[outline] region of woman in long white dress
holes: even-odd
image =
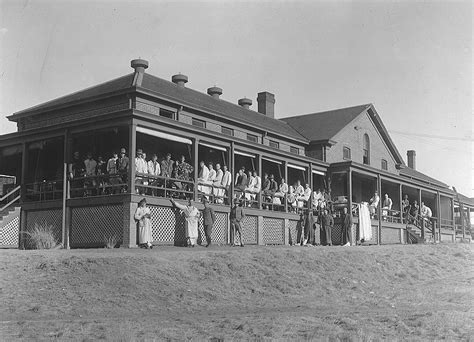
[[[153,248],[152,241],[151,218],[151,213],[150,209],[146,205],[146,200],[144,197],[139,203],[134,216],[135,220],[137,221],[139,237],[139,246],[146,248]]]
[[[187,239],[187,247],[193,247],[196,245],[198,237],[198,224],[200,213],[198,209],[194,207],[191,200],[189,200],[188,205],[183,205],[179,203],[174,201],[174,199],[170,199],[171,203],[178,208],[185,217],[185,235]]]

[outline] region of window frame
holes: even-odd
[[[343,160],[352,160],[351,152],[351,148],[347,146],[343,146]],[[346,156],[346,151],[348,152],[348,156]]]
[[[259,139],[258,135],[250,134],[252,133],[247,133],[246,140],[256,143],[259,143]]]
[[[169,110],[165,108],[161,108],[160,106],[159,111],[159,116],[165,118],[173,120],[177,120],[176,113],[176,112]],[[170,117],[166,115],[162,115],[162,113],[170,114],[171,117]]]
[[[269,139],[269,147],[276,148],[274,149],[279,149],[280,147],[280,146],[278,141],[272,140]]]
[[[370,138],[366,132],[363,137],[363,161],[362,159],[363,164],[368,165],[370,165]]]
[[[385,159],[381,159],[381,169],[387,171],[388,171],[388,161]]]
[[[205,129],[206,127],[206,121],[195,118],[192,118],[191,124],[196,127],[203,128]],[[195,123],[199,123],[200,124],[195,124]]]
[[[222,126],[221,127],[221,133],[225,135],[232,136],[234,136],[234,129],[228,127]],[[224,132],[224,130],[228,130],[228,131],[230,134]]]
[[[300,154],[300,150],[299,148],[294,146],[290,146],[290,153],[298,155]]]

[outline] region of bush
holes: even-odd
[[[34,249],[52,249],[58,247],[58,243],[54,235],[53,226],[46,224],[40,225],[35,223],[34,229],[30,232],[25,232],[30,238],[31,247]]]
[[[115,248],[118,242],[116,235],[112,235],[114,236],[104,236],[104,239],[105,247],[109,249]]]

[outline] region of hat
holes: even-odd
[[[126,153],[126,149],[125,148],[121,148],[120,153]]]
[[[142,149],[138,149],[137,152],[137,154],[143,154],[143,153]]]

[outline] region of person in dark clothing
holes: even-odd
[[[334,220],[331,214],[329,214],[327,209],[325,209],[322,218],[322,229],[324,233],[325,241],[327,246],[332,246],[332,242],[331,238],[332,232],[332,228],[334,224]]]
[[[313,227],[315,222],[314,218],[313,213],[312,211],[309,211],[306,217],[304,228],[304,237],[303,246],[311,246],[313,245],[314,237],[314,232]]]
[[[347,207],[343,207],[342,227],[342,234],[341,245],[345,246],[349,246],[351,245],[350,240],[350,236],[352,225],[352,216],[348,211]]]
[[[231,226],[231,234],[232,232],[231,241],[231,245],[235,247],[235,236],[237,230],[239,232],[240,244],[241,247],[245,247],[244,246],[242,238],[242,232],[241,221],[245,218],[245,214],[242,209],[241,202],[236,198],[234,201],[234,205],[231,210],[230,214]]]
[[[215,212],[214,212],[213,208],[210,207],[208,201],[205,197],[203,201],[204,203],[204,208],[202,213],[203,219],[204,232],[205,234],[207,244],[206,247],[209,247],[211,244],[211,237],[213,226],[216,220]]]

